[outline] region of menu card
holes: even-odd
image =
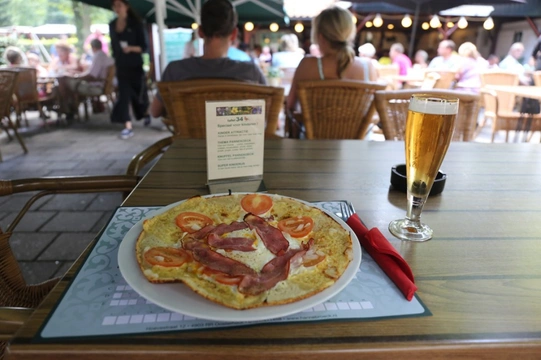
[[[263,163],[265,120],[265,100],[236,100],[234,101],[206,101],[207,166],[209,183],[218,180],[241,178],[263,178]]]

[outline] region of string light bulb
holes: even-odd
[[[409,28],[412,24],[412,20],[408,13],[407,13],[401,21],[401,25],[405,28]]]
[[[428,30],[430,27],[429,23],[427,22],[423,22],[421,26],[423,30]]]
[[[251,22],[247,22],[244,27],[246,31],[251,32],[254,28],[254,24]]]
[[[454,25],[454,23],[450,21],[446,23],[447,28],[452,28]]]
[[[304,25],[302,23],[298,23],[296,24],[295,24],[294,28],[295,32],[300,33],[302,33],[304,29]]]
[[[367,21],[365,24],[366,29],[367,28],[371,28],[373,25],[374,24],[370,21]]]
[[[194,30],[198,29],[199,25],[198,24],[194,22],[194,23],[191,24],[191,28]]]
[[[354,24],[357,24],[358,20],[356,16],[352,14],[352,20]]]
[[[464,16],[461,16],[457,24],[459,29],[464,29],[468,26],[468,22]]]
[[[380,14],[378,12],[375,17],[373,21],[373,25],[378,28],[382,26],[383,24],[383,20]]]
[[[434,15],[430,21],[429,25],[433,28],[437,28],[441,27],[442,24],[441,23],[438,16],[436,15]]]
[[[279,25],[276,23],[271,23],[269,26],[270,31],[275,32],[277,32],[279,29]]]
[[[393,24],[389,24],[388,23],[387,28],[390,30],[394,29],[394,25]]]
[[[490,30],[494,28],[494,22],[492,18],[490,17],[488,17],[483,24],[483,28],[486,30]]]

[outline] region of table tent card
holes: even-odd
[[[263,179],[263,165],[265,122],[265,101],[261,99],[252,100],[216,101],[206,101],[207,169],[207,182],[211,193],[225,193],[229,191],[255,192],[265,190]]]

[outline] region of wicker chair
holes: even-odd
[[[376,107],[380,117],[382,129],[386,140],[404,140],[405,126],[410,98],[414,94],[422,93],[437,96],[446,96],[459,98],[459,112],[456,117],[453,141],[473,141],[479,107],[479,95],[470,93],[446,90],[402,90],[398,91],[380,91],[376,92],[375,99]]]
[[[532,75],[534,81],[534,85],[537,86],[541,87],[541,71],[534,71]]]
[[[425,73],[425,79],[431,76],[430,74],[434,73],[439,75],[435,82],[433,86],[434,89],[441,89],[448,90],[454,88],[454,83],[456,79],[456,71],[450,70],[427,70]]]
[[[384,81],[387,85],[387,90],[393,90],[398,88],[398,84],[394,78],[399,75],[399,67],[396,65],[378,65],[376,68],[378,81]]]
[[[11,134],[8,132],[11,130],[23,149],[24,153],[29,153],[24,142],[10,118],[10,112],[14,90],[14,86],[19,75],[19,73],[14,71],[8,70],[0,69],[0,129],[3,129],[7,134],[9,139],[12,140]],[[0,151],[0,163],[2,160],[2,156]]]
[[[227,79],[197,79],[191,80],[158,83],[158,88],[166,109],[167,117],[174,129],[175,135],[181,138],[206,138],[205,101],[217,101],[257,99],[264,99],[266,106],[266,127],[265,136],[274,138],[278,125],[278,118],[283,105],[284,97],[284,89],[280,87],[273,87]]]
[[[18,263],[10,247],[9,239],[13,231],[33,203],[42,196],[54,194],[129,191],[134,188],[138,180],[137,176],[120,175],[122,176],[94,176],[72,177],[40,178],[12,180],[0,180],[0,197],[23,192],[38,192],[30,198],[7,228],[5,234],[0,228],[0,330],[0,359],[7,342],[24,320],[28,313],[19,308],[33,308],[37,307],[60,279],[56,278],[34,285],[30,285],[25,282]]]
[[[304,126],[306,139],[363,139],[371,123],[375,110],[373,103],[375,91],[385,89],[386,85],[381,83],[346,80],[319,80],[317,81],[302,81],[297,84],[297,92],[302,112],[301,114],[288,115],[286,127],[289,137],[297,137],[298,127]]]
[[[47,126],[47,117],[42,109],[46,105],[52,107],[56,99],[56,94],[53,92],[40,96],[38,89],[37,73],[36,68],[18,67],[14,68],[19,74],[15,86],[14,92],[16,99],[15,104],[18,126],[20,126],[21,119],[24,117],[27,127],[28,125],[28,120],[26,116],[26,111],[32,108],[34,108],[38,110],[45,126]]]
[[[175,136],[171,136],[160,140],[148,147],[139,153],[133,156],[127,168],[126,175],[131,176],[137,176],[140,172],[149,162],[153,160],[158,156],[164,153],[166,149],[172,144],[174,137]]]
[[[103,81],[103,89],[101,94],[97,96],[97,100],[101,102],[101,97],[105,95],[106,103],[109,113],[112,111],[112,105],[114,102],[114,96],[115,92],[114,87],[114,80],[116,72],[116,68],[114,64],[107,67],[107,73],[106,77]],[[85,121],[89,120],[88,104],[87,100],[89,96],[82,95],[76,92],[76,104],[79,104],[82,100],[84,111],[85,117]]]

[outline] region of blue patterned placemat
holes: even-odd
[[[200,319],[166,310],[146,300],[126,284],[119,270],[117,258],[118,248],[124,236],[133,225],[160,207],[119,207],[102,234],[82,267],[46,322],[40,333],[40,339],[143,333],[238,326],[259,323],[274,323],[312,321],[335,319],[376,319],[394,317],[431,315],[429,311],[416,297],[409,303],[375,262],[363,251],[361,265],[355,277],[345,289],[326,302],[296,314],[279,318],[257,322],[219,322]],[[339,201],[317,203],[315,204],[344,218],[344,206],[346,202]]]

